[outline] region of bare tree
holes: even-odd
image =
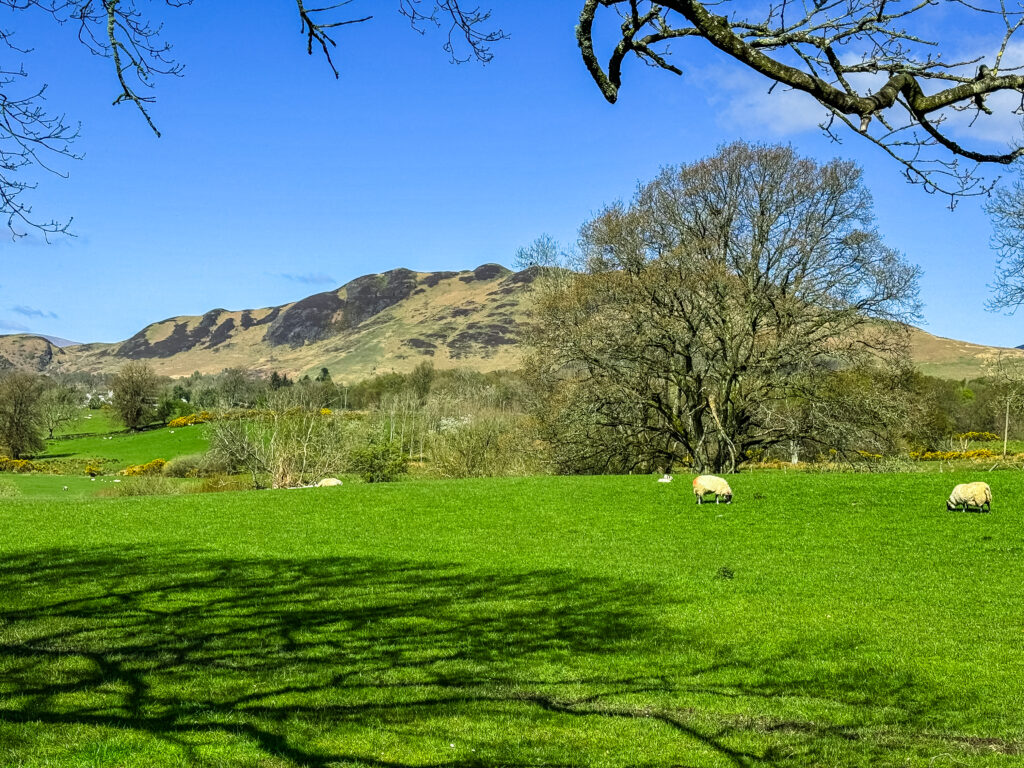
[[[1003,441],[1002,458],[1006,460],[1011,412],[1016,416],[1024,402],[1024,360],[1017,357],[1011,357],[1001,354],[990,367],[987,373],[993,378],[995,398],[1000,407],[1003,426]]]
[[[614,103],[621,89],[624,60],[631,55],[654,67],[680,75],[667,44],[688,38],[709,44],[778,85],[810,95],[831,115],[822,127],[838,141],[837,123],[873,141],[902,165],[909,180],[950,195],[983,194],[989,187],[978,174],[978,164],[1008,165],[1024,153],[1019,133],[1006,135],[1005,149],[993,152],[962,142],[956,130],[993,116],[1021,115],[1024,111],[1022,62],[1012,56],[1012,43],[1024,20],[1023,9],[995,0],[952,0],[942,3],[925,0],[904,3],[887,0],[815,0],[811,2],[772,1],[760,4],[690,0],[584,0],[576,37],[587,68],[607,100]],[[620,37],[602,64],[592,33],[597,17],[603,13],[615,14],[620,25]],[[970,49],[960,43],[965,28],[973,32]],[[938,29],[948,30],[949,40],[935,38]]]
[[[215,459],[250,475],[254,488],[261,488],[264,477],[268,477],[273,488],[286,488],[315,482],[344,468],[351,436],[345,422],[321,411],[319,401],[299,388],[278,390],[270,396],[266,410],[239,418],[228,417],[212,423],[210,435],[210,453]]]
[[[51,440],[54,435],[54,430],[76,418],[83,404],[84,396],[78,388],[65,384],[55,384],[46,388],[40,399],[40,411],[43,424],[48,432],[48,436]]]
[[[825,433],[815,426],[829,404],[843,401],[834,395],[837,369],[854,369],[902,351],[902,321],[917,315],[917,270],[885,245],[871,225],[871,199],[856,165],[836,160],[824,165],[797,156],[790,147],[765,147],[736,143],[697,163],[664,169],[655,180],[640,187],[631,204],[613,203],[581,229],[581,263],[539,284],[531,370],[546,392],[544,419],[559,426],[548,437],[561,440],[591,468],[607,471],[648,470],[689,459],[700,469],[729,470],[751,452]],[[779,418],[796,403],[809,404],[805,418]]]
[[[991,244],[997,255],[995,282],[991,287],[993,292],[987,303],[989,310],[1012,312],[1024,304],[1024,183],[1019,178],[1012,186],[998,188],[985,205],[993,225]]]

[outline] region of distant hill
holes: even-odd
[[[328,367],[336,379],[355,381],[378,372],[411,370],[421,360],[430,359],[440,368],[463,366],[485,371],[518,367],[518,343],[527,311],[527,289],[538,273],[535,269],[516,273],[498,264],[485,264],[473,270],[422,273],[404,269],[360,277],[335,290],[319,293],[282,306],[232,311],[217,308],[202,315],[172,317],[150,325],[123,342],[83,344],[63,349],[37,336],[0,336],[0,356],[9,348],[11,364],[35,370],[113,372],[129,360],[144,360],[162,375],[183,376],[196,371],[211,373],[235,366],[266,373],[276,370],[296,377]]]
[[[911,333],[911,357],[916,365],[923,373],[941,378],[961,380],[975,378],[986,375],[986,367],[995,362],[1001,355],[1020,358],[1024,358],[1024,351],[1020,348],[1006,348],[982,345],[932,335],[920,329],[914,328]]]
[[[41,371],[62,367],[64,354],[63,349],[42,336],[24,334],[0,335],[0,370],[16,368],[24,370]]]
[[[530,286],[539,273],[537,267],[515,273],[498,264],[485,264],[473,270],[424,273],[401,269],[360,277],[335,290],[319,293],[289,304],[267,308],[239,310],[214,309],[202,315],[172,317],[147,326],[128,339],[117,343],[71,345],[64,340],[23,334],[0,337],[0,367],[46,371],[114,372],[129,360],[145,360],[160,374],[183,377],[195,371],[211,374],[232,366],[269,374],[273,369],[294,377],[328,367],[336,380],[352,382],[380,372],[406,372],[425,359],[440,368],[467,367],[483,371],[518,368],[521,362],[519,341],[529,316]],[[912,329],[912,357],[923,373],[957,380],[983,375],[985,364],[1004,353],[1024,357],[1024,352],[947,339]]]

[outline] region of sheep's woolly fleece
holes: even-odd
[[[704,495],[710,493],[716,494],[716,502],[719,497],[732,497],[732,491],[728,483],[721,477],[706,475],[702,475],[695,478],[693,482],[693,489],[699,503]]]
[[[990,486],[984,482],[972,482],[955,486],[947,502],[947,507],[951,509],[962,506],[980,508],[985,505],[991,505],[992,496]]]

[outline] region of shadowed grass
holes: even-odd
[[[1024,541],[1011,501],[1024,485],[1015,473],[992,474],[996,510],[990,516],[947,513],[941,501],[956,476],[785,476],[775,473],[732,478],[736,504],[694,506],[685,479],[666,486],[647,478],[552,478],[447,482],[65,504],[17,502],[0,507],[0,765],[137,766],[828,765],[1012,765],[1020,761],[1024,598],[1019,587]]]

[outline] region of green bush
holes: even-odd
[[[197,490],[200,493],[214,493],[230,491],[239,491],[252,489],[252,485],[248,477],[244,476],[234,476],[226,474],[216,474],[205,478],[200,484]]]
[[[109,488],[103,489],[101,496],[126,497],[179,494],[187,490],[168,478],[158,475],[141,475],[127,478]]]
[[[408,458],[401,446],[396,442],[389,441],[371,443],[366,446],[353,450],[350,456],[350,466],[366,483],[395,481],[398,476],[408,471]]]
[[[202,476],[204,473],[205,454],[189,454],[176,457],[170,460],[163,466],[162,471],[164,476],[177,478],[194,478]]]

